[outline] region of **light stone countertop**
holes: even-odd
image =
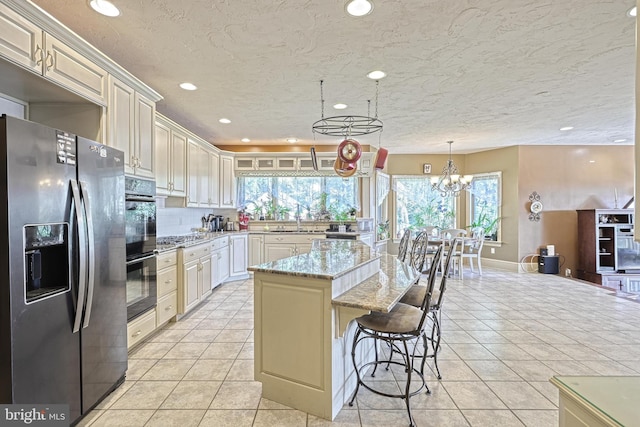
[[[389,312],[396,304],[418,278],[419,274],[416,270],[399,261],[396,256],[384,253],[380,259],[380,271],[371,277],[347,291],[332,300],[333,306],[342,306],[380,312]]]
[[[157,244],[155,252],[158,253],[162,253],[176,249],[185,248],[208,243],[214,240],[231,235],[236,235],[243,234],[248,235],[249,233],[245,230],[240,231],[229,231],[217,232],[199,233],[199,238],[178,243],[162,244]],[[160,239],[165,236],[161,236],[157,238]],[[184,236],[190,236],[189,234]]]
[[[260,272],[293,276],[326,279],[332,280],[340,277],[363,265],[375,261],[381,257],[374,249],[361,241],[353,240],[315,240],[310,253],[290,257],[270,262],[248,267],[248,271]]]

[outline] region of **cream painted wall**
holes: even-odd
[[[476,174],[502,171],[502,177],[501,233],[500,238],[502,244],[495,248],[495,254],[491,254],[489,249],[483,249],[482,257],[518,263],[519,259],[518,240],[519,242],[518,229],[519,219],[517,214],[519,170],[519,147],[514,146],[505,148],[492,150],[470,154],[466,156],[465,169],[462,171],[466,174]],[[464,219],[467,223],[471,221]]]
[[[622,207],[634,194],[634,146],[514,146],[464,155],[453,156],[454,162],[463,173],[468,174],[502,171],[502,205],[501,209],[502,243],[492,255],[485,245],[482,257],[517,263],[526,255],[538,253],[539,247],[554,243],[557,252],[565,258],[561,273],[568,267],[574,271],[577,263],[577,220],[576,209],[614,208],[614,187],[618,194],[618,206]],[[388,162],[388,172],[392,175],[422,175],[422,163],[431,163],[433,174],[439,174],[449,155],[390,155]],[[539,193],[544,206],[540,222],[529,221],[529,195],[534,191]],[[468,223],[464,206],[465,197],[461,195],[459,225],[463,227]]]
[[[579,248],[577,244],[577,209],[615,208],[614,188],[617,190],[619,209],[634,195],[634,146],[608,146],[520,146],[517,210],[516,214],[519,224],[519,235],[518,248],[520,257],[538,252],[539,247],[554,243],[556,252],[564,257],[564,264],[560,272],[564,276],[564,268],[570,268],[575,272]],[[534,190],[540,195],[544,208],[539,222],[529,221],[529,196]]]

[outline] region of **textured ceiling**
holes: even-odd
[[[162,113],[216,145],[239,144],[244,136],[259,144],[282,144],[286,137],[298,137],[302,143],[313,143],[312,123],[321,118],[319,80],[324,79],[325,115],[367,115],[367,99],[375,100],[375,83],[364,76],[370,71],[380,69],[389,75],[379,83],[378,117],[385,123],[383,133],[357,138],[362,142],[387,147],[391,153],[443,153],[448,149],[445,140],[454,140],[453,152],[462,153],[520,144],[609,144],[625,137],[632,144],[634,131],[635,20],[626,15],[634,0],[376,0],[373,14],[359,19],[345,15],[343,0],[112,0],[122,11],[120,18],[106,18],[92,11],[85,0],[33,0],[37,4],[165,97],[156,107]],[[188,93],[177,86],[185,80],[196,84],[200,90]],[[338,143],[341,138],[317,136],[315,143]],[[350,108],[337,113],[331,106],[341,101]],[[225,126],[217,121],[224,116],[233,122]],[[562,126],[574,126],[572,131],[560,132]]]

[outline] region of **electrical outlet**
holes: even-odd
[[[495,248],[491,248],[490,252],[491,250],[491,254],[495,254]]]
[[[571,277],[571,273],[572,273],[570,268],[566,268],[565,271],[565,276],[567,277]]]

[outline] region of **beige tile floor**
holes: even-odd
[[[640,304],[614,295],[609,291],[576,281],[538,273],[516,274],[485,268],[484,275],[466,274],[464,280],[450,279],[443,314],[444,346],[439,359],[443,379],[439,382],[431,370],[426,377],[433,393],[417,395],[411,401],[417,426],[513,426],[550,427],[558,424],[558,393],[548,380],[552,375],[640,375]],[[217,288],[206,302],[187,317],[166,327],[132,352],[126,382],[85,418],[80,425],[96,427],[109,426],[201,426],[224,427],[306,426],[313,427],[402,426],[409,425],[401,400],[383,397],[361,390],[353,408],[345,406],[333,423],[261,398],[261,384],[253,381],[253,280],[229,283]],[[375,379],[383,389],[396,390],[402,386],[404,374],[393,368],[390,372],[379,371]]]

